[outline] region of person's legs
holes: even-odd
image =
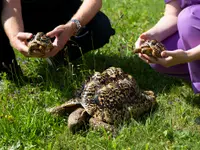
[[[107,43],[109,42],[109,40],[110,36],[115,34],[114,30],[111,26],[110,22],[108,18],[104,13],[100,12],[98,12],[94,18],[84,27],[81,33],[77,36],[71,38],[66,45],[65,49],[60,51],[56,56],[51,59],[56,63],[63,62],[61,61],[65,58],[62,57],[68,57],[68,60],[71,61],[81,57],[84,53],[88,52],[88,51],[97,49],[103,46]],[[59,3],[56,5],[60,5],[53,8],[53,7],[50,3],[48,7],[52,7],[51,9],[49,8],[46,10],[38,8],[34,4],[28,3],[24,3],[23,12],[23,16],[25,27],[27,32],[39,32],[37,31],[47,32],[53,29],[58,25],[67,23],[78,9],[82,2],[78,0],[74,1],[66,1],[58,0]],[[34,12],[35,8],[37,8],[37,12]],[[57,16],[55,17],[52,16]]]
[[[179,46],[183,46],[184,51],[185,50],[188,50],[199,45],[200,43],[200,5],[194,5],[187,7],[181,11],[178,17],[178,27],[180,38]],[[191,80],[194,92],[196,93],[200,93],[200,60],[196,60],[198,61],[195,61],[188,63],[188,66]]]
[[[56,2],[52,0],[45,0],[40,3],[40,1],[38,0],[36,1],[22,1],[22,14],[24,23],[25,31],[26,32],[30,32],[34,34],[38,32],[42,32],[46,33],[52,30],[59,25],[67,23],[73,15],[77,10],[81,4],[78,0],[70,1],[57,0]],[[51,63],[56,66],[61,65],[64,63],[64,54],[65,54],[64,50],[61,50],[57,55],[51,58],[50,58],[52,62]]]
[[[94,18],[88,23],[79,35],[71,38],[67,45],[68,46],[67,50],[67,54],[69,57],[69,61],[74,60],[80,57],[81,57],[81,55],[89,51],[97,49],[102,47],[107,43],[108,43],[111,36],[115,34],[115,31],[111,26],[110,22],[108,18],[104,13],[100,12],[98,12]]]

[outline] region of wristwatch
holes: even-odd
[[[79,34],[82,27],[79,20],[75,19],[71,19],[70,21],[74,23],[75,23],[76,27],[76,31],[74,35],[75,35],[75,36]]]

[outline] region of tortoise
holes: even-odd
[[[89,79],[85,81],[82,88],[75,98],[72,99],[59,106],[47,109],[48,112],[53,115],[58,116],[69,114],[68,121],[68,129],[74,133],[82,128],[84,125],[88,125],[93,128],[96,129],[104,128],[107,131],[111,132],[115,132],[116,126],[131,118],[135,118],[136,119],[144,113],[152,110],[150,109],[154,107],[156,103],[156,99],[153,91],[144,91],[140,90],[137,84],[135,79],[129,74],[125,73],[121,68],[114,67],[110,67],[101,73],[96,71]]]
[[[51,51],[53,47],[53,45],[51,39],[48,37],[42,32],[38,32],[38,33],[34,35],[32,39],[28,42],[28,52],[29,56],[39,57],[43,57],[46,53]]]
[[[155,40],[148,40],[143,43],[140,47],[133,50],[133,53],[140,53],[145,54],[154,58],[157,60],[157,58],[162,58],[161,53],[161,52],[166,50],[164,45],[160,42],[158,42],[158,41],[154,39]]]

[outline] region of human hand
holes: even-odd
[[[159,41],[159,39],[156,34],[156,31],[153,29],[152,29],[148,30],[148,31],[141,34],[135,43],[135,48],[139,48],[141,45],[142,44],[147,40],[155,40]]]
[[[167,51],[167,50],[162,52],[161,55],[164,58],[159,58],[156,60],[153,58],[145,54],[141,54],[140,52],[139,56],[142,60],[149,64],[153,63],[155,64],[159,64],[165,67],[170,67],[176,65],[185,63],[190,62],[190,58],[188,56],[187,52],[183,50],[179,49],[172,51]]]
[[[70,21],[69,23],[68,23],[64,25],[60,25],[58,26],[54,29],[46,34],[48,36],[52,38],[55,37],[55,41],[54,39],[53,44],[54,47],[50,52],[45,55],[45,57],[52,57],[56,55],[60,50],[64,48],[65,45],[70,38],[74,33],[76,28]]]
[[[29,57],[27,56],[29,56],[28,52],[27,41],[29,39],[33,36],[32,33],[23,32],[19,32],[17,35],[12,37],[12,39],[10,39],[10,40],[12,47],[16,49],[25,56]]]

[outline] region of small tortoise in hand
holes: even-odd
[[[51,51],[53,47],[53,45],[51,39],[48,37],[42,32],[38,32],[37,34],[33,36],[33,37],[28,43],[28,48],[29,48],[28,50],[29,56],[38,57],[43,57],[46,53]]]
[[[140,47],[141,48],[134,49],[133,53],[140,53],[145,54],[156,59],[158,58],[162,58],[161,53],[161,52],[166,50],[164,46],[161,42],[159,42],[156,40],[148,40],[144,42]]]
[[[97,72],[87,80],[83,86],[79,95],[75,98],[70,100],[59,106],[48,109],[46,110],[54,115],[65,115],[68,113],[70,114],[68,118],[68,126],[70,130],[74,133],[86,124],[89,124],[92,128],[96,129],[103,128],[108,131],[115,133],[115,127],[119,124],[124,122],[122,121],[128,120],[132,117],[137,118],[146,112],[150,111],[154,107],[156,103],[156,99],[152,91],[141,91],[138,86],[135,80],[131,75],[124,73],[121,68],[110,67],[101,73]]]

